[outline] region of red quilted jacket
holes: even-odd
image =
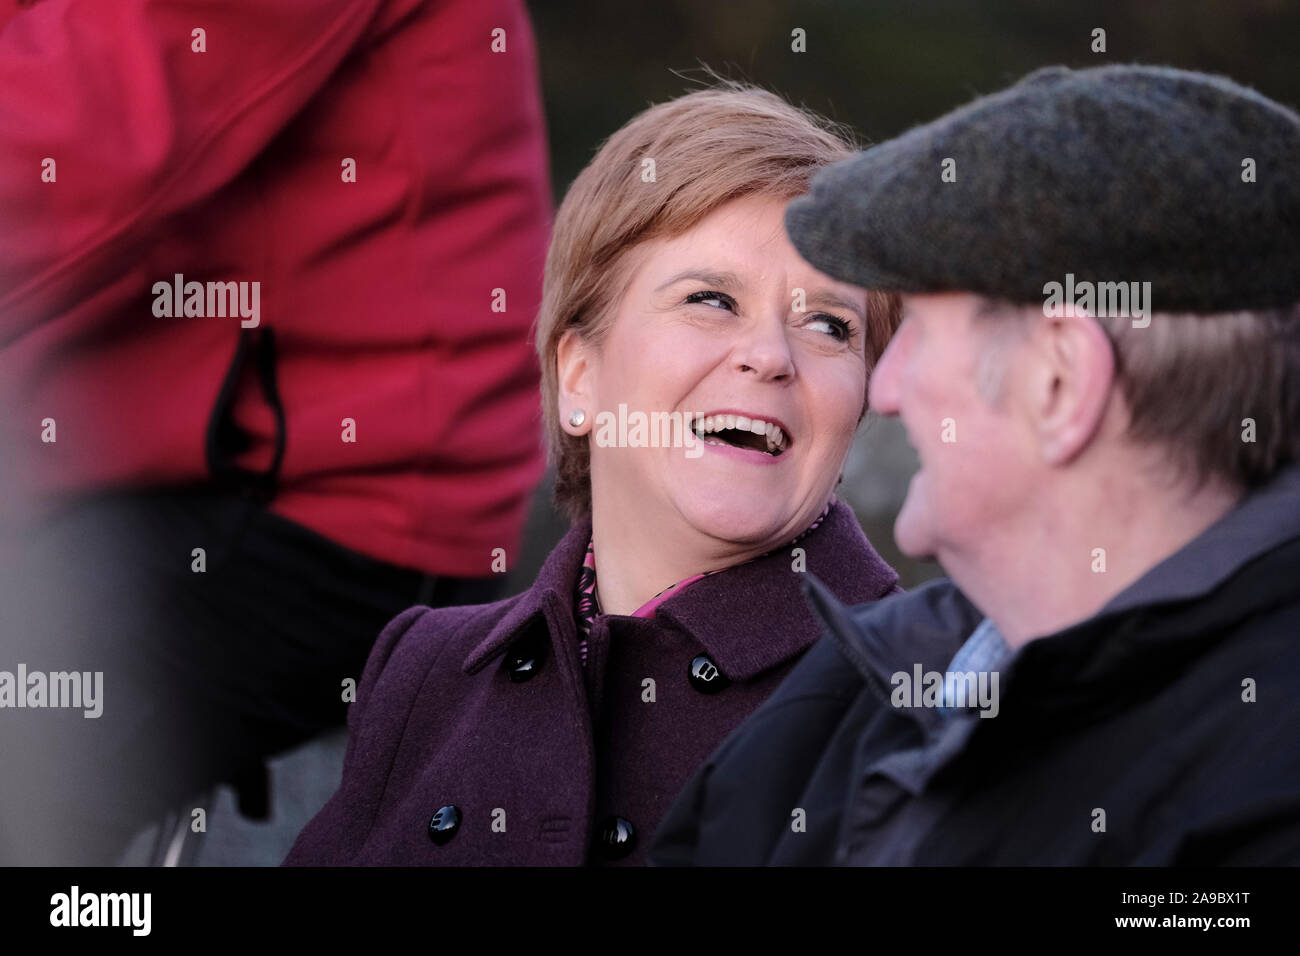
[[[272,494],[271,509],[355,551],[432,574],[487,575],[495,547],[514,553],[532,490],[542,471],[536,364],[528,338],[538,302],[551,206],[534,42],[521,0],[262,0],[252,3],[145,0],[0,0],[0,492],[10,519],[48,513],[70,497],[103,490],[242,480]],[[164,302],[181,282],[183,301]]]

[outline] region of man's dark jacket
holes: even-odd
[[[1292,467],[1125,590],[1091,619],[1028,643],[1001,669],[998,715],[946,717],[933,707],[894,707],[890,701],[892,674],[943,670],[983,617],[950,581],[939,581],[881,603],[854,608],[823,602],[828,630],[768,701],[731,735],[693,778],[665,816],[648,859],[657,865],[985,864],[1082,865],[1300,864],[1300,469]]]

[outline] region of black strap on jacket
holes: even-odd
[[[235,353],[208,421],[205,439],[207,465],[213,481],[218,487],[247,495],[264,506],[274,497],[286,443],[286,426],[284,409],[279,395],[275,372],[275,341],[273,328],[241,328]],[[272,462],[263,472],[236,466],[233,460],[250,445],[250,437],[233,421],[232,408],[244,365],[252,351],[260,389],[274,416],[276,429]]]

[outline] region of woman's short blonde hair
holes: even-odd
[[[571,329],[596,346],[608,328],[628,278],[627,258],[634,247],[648,239],[678,237],[728,201],[758,194],[790,199],[807,191],[812,174],[860,148],[846,129],[767,91],[732,80],[646,109],[612,135],[574,181],[557,212],[545,268],[543,297],[538,316],[535,342],[542,374],[542,408],[549,458],[556,468],[555,503],[573,520],[591,511],[588,439],[567,434],[561,426],[558,405],[557,348],[565,332]],[[899,303],[895,295],[868,291],[865,336],[869,372],[899,323]]]

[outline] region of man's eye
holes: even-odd
[[[729,309],[735,312],[735,302],[731,297],[721,293],[709,291],[701,291],[689,295],[686,300],[687,303],[701,303],[716,302]],[[715,305],[714,308],[719,307]]]
[[[837,317],[825,314],[817,314],[809,319],[806,325],[812,327],[819,327],[838,341],[849,341],[852,335],[853,329],[850,323]]]

